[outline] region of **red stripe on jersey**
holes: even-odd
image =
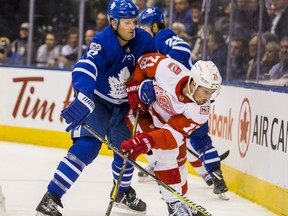
[[[192,162],[188,162],[194,167],[197,168],[202,166],[202,162],[198,159],[198,160]]]
[[[188,190],[188,186],[187,179],[185,183],[182,187],[182,193],[184,196],[187,192]]]
[[[187,155],[186,143],[185,143],[179,147],[179,153],[177,157],[178,166],[180,167],[181,166],[185,164],[187,160],[186,154]]]
[[[154,172],[155,176],[161,180],[165,183],[169,185],[170,184],[176,184],[181,182],[181,178],[179,169],[178,168],[174,168],[174,169],[159,171],[155,171],[154,169]]]

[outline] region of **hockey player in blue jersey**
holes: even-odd
[[[133,72],[138,58],[145,53],[157,51],[153,39],[148,33],[141,29],[136,27],[136,18],[138,14],[138,10],[132,1],[128,0],[112,0],[109,4],[107,12],[110,25],[94,37],[87,51],[76,64],[72,72],[72,82],[75,93],[75,98],[69,106],[62,111],[61,115],[69,125],[65,131],[70,131],[73,143],[67,154],[59,164],[53,178],[48,186],[48,190],[37,207],[36,210],[38,215],[61,216],[58,207],[62,207],[61,198],[77,179],[85,167],[91,163],[98,155],[102,143],[86,131],[81,125],[84,122],[89,125],[103,137],[106,136],[113,145],[119,148],[122,141],[130,138],[131,134],[125,122],[125,118],[129,110],[129,106],[127,98],[127,93],[124,84]],[[128,163],[116,198],[115,203],[137,212],[146,213],[146,203],[136,197],[136,193],[130,185],[132,178],[134,167]],[[114,159],[112,163],[113,179],[117,181],[123,161],[123,159],[114,153]]]
[[[139,14],[137,19],[139,27],[143,28],[145,30],[153,37],[157,48],[160,53],[176,60],[184,65],[189,69],[191,69],[193,62],[191,56],[191,48],[189,44],[182,39],[174,32],[170,28],[165,28],[164,23],[164,17],[162,13],[158,7],[149,7],[144,10]]]
[[[219,195],[220,199],[229,199],[225,193],[227,189],[224,179],[220,181],[217,179],[222,177],[222,173],[220,169],[220,159],[217,151],[215,147],[213,147],[211,138],[208,134],[208,122],[191,134],[189,138],[191,143],[187,142],[187,148],[200,155],[201,162],[190,153],[187,154],[187,159],[190,163],[202,177],[209,187],[214,183],[214,193]],[[191,58],[191,49],[188,43],[180,38],[169,28],[165,28],[163,15],[159,8],[155,7],[150,7],[142,11],[138,16],[138,25],[149,33],[154,39],[157,48],[159,52],[180,62],[190,70],[194,64]],[[147,80],[140,85],[143,93],[146,97],[141,97],[141,98],[145,104],[152,103],[155,97],[151,94],[153,87],[152,81]],[[154,169],[153,156],[146,156],[150,163],[146,169],[151,172]],[[138,172],[139,180],[144,181],[149,178],[144,172]],[[217,171],[217,176],[216,178],[212,172]],[[205,168],[201,165],[203,161]],[[152,95],[151,97],[147,97],[147,95]]]

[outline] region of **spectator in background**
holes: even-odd
[[[29,28],[29,24],[26,22],[21,24],[19,32],[19,38],[18,38],[12,42],[12,51],[19,54],[19,55],[23,56],[26,64],[27,57],[28,43]]]
[[[133,2],[136,6],[139,11],[140,14],[144,9],[148,8],[147,7],[147,0],[133,0]]]
[[[19,54],[12,51],[12,48],[10,40],[6,37],[0,37],[0,64],[14,65],[16,66],[25,65],[24,58]]]
[[[227,60],[228,48],[226,44],[223,36],[221,32],[214,31],[216,32],[212,32],[208,37],[208,41],[207,46],[208,47],[207,60],[214,62],[217,67],[218,68],[223,79],[224,81],[226,78]]]
[[[174,22],[178,22],[183,23],[186,29],[187,34],[190,36],[195,32],[195,27],[192,18],[192,13],[188,0],[175,0],[174,3],[173,21]]]
[[[186,34],[186,30],[184,24],[178,22],[174,22],[172,25],[172,31],[176,34],[182,39],[187,42],[189,41],[189,37],[187,33]]]
[[[260,79],[265,79],[269,78],[269,72],[272,67],[279,62],[279,55],[280,47],[278,43],[274,41],[271,41],[267,43],[265,47],[265,51],[263,59],[261,63],[261,75]]]
[[[236,7],[234,12],[233,13],[234,16],[233,19],[235,22],[233,25],[234,28],[241,28],[243,32],[247,32],[250,38],[254,32],[258,32],[259,22],[259,10],[259,4],[258,0],[236,0]],[[263,26],[262,31],[264,32],[268,30],[269,20],[269,16],[267,10],[263,10]]]
[[[255,34],[253,34],[249,42],[248,52],[249,52],[250,59],[248,63],[248,68],[246,74],[246,80],[254,80],[256,79],[257,71],[257,65],[258,47],[258,36],[256,32]],[[266,46],[266,41],[264,37],[262,37],[261,43],[263,48],[261,50],[261,62],[264,55],[264,51],[265,51],[264,47]]]
[[[85,34],[84,43],[82,47],[84,53],[86,50],[89,46],[92,40],[96,33],[96,31],[92,28],[88,28],[85,32]]]
[[[196,36],[198,31],[199,31],[200,25],[202,21],[201,20],[202,14],[202,10],[201,12],[202,7],[200,3],[201,2],[194,2],[196,3],[192,3],[190,9],[191,7],[192,18],[193,24],[194,22],[194,27],[192,29],[191,34],[192,38],[193,36],[195,37]]]
[[[78,39],[79,35],[78,32],[78,28],[74,27],[71,27],[67,35],[67,44],[62,47],[60,55],[58,59],[60,68],[72,68],[76,62],[77,61],[78,53]]]
[[[215,22],[214,29],[215,31],[219,31],[226,35],[229,33],[230,21],[230,16],[232,8],[231,7],[231,1],[229,0],[222,0],[220,6],[219,13],[217,17],[214,22]],[[228,29],[228,33],[227,31]]]
[[[229,74],[229,80],[234,80],[236,81],[241,80],[245,80],[246,76],[247,66],[249,58],[247,54],[247,41],[244,39],[239,37],[235,37],[231,39],[230,46],[230,50],[231,64],[228,72]]]
[[[270,32],[267,31],[263,33],[263,37],[265,38],[266,42],[267,43],[271,41],[279,42],[279,39],[277,35],[275,34],[270,33]]]
[[[149,7],[153,7],[154,6],[159,8],[163,8],[163,7],[165,3],[165,1],[161,0],[147,0],[146,6]]]
[[[95,19],[96,27],[96,33],[102,32],[107,25],[108,25],[108,21],[107,14],[105,11],[100,11],[96,16],[96,21]]]
[[[54,33],[47,33],[45,37],[45,43],[40,46],[37,51],[36,60],[36,65],[39,67],[56,67],[58,66],[57,61],[59,60],[57,60],[60,54],[60,46],[57,45],[57,42],[56,37]]]
[[[279,56],[280,62],[273,66],[269,72],[270,77],[273,79],[288,78],[288,37],[284,37],[280,42],[280,49]]]
[[[162,8],[161,9],[162,13],[164,17],[164,24],[167,29],[169,27],[169,23],[170,15],[169,17],[170,5],[170,0],[164,0],[164,4]]]
[[[274,13],[271,14],[270,19],[269,25],[269,29],[272,34],[277,34],[280,39],[286,36],[288,36],[288,0],[272,0],[272,3],[274,7]]]

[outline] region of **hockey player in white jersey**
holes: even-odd
[[[160,53],[176,60],[181,63],[189,69],[191,69],[194,63],[191,57],[191,48],[189,44],[182,39],[174,32],[170,28],[165,28],[164,23],[164,17],[161,11],[158,7],[150,7],[143,10],[138,16],[138,25],[149,33],[154,39],[157,48]],[[201,176],[208,186],[213,185],[212,177],[208,173],[204,167],[199,159],[190,153],[188,153],[187,156],[189,163],[193,166],[197,173]],[[207,140],[210,138],[208,134],[208,123],[206,123],[198,132],[193,134],[188,138],[187,142],[187,147],[194,151],[193,147],[191,146],[190,139],[192,142],[192,144],[197,143],[197,145],[203,146],[207,144]],[[154,168],[153,154],[152,156],[147,156],[147,159],[149,162],[148,166],[146,167],[147,171],[152,172]],[[146,182],[151,180],[148,175],[143,172],[139,171],[138,174],[140,182]],[[152,85],[151,82],[146,82],[145,85]],[[198,153],[195,151],[196,155]]]
[[[150,53],[142,56],[139,60],[131,82],[136,81],[141,81],[147,79],[153,79],[153,84],[156,95],[156,100],[147,108],[152,118],[152,122],[156,129],[154,130],[139,123],[143,132],[134,137],[121,143],[121,150],[124,152],[133,150],[129,157],[135,159],[140,155],[148,152],[152,149],[156,161],[154,171],[154,173],[157,177],[180,193],[185,194],[188,189],[187,179],[186,154],[186,140],[194,131],[202,126],[208,121],[210,110],[210,101],[218,95],[222,79],[217,67],[210,61],[199,61],[189,70],[183,65],[175,60],[158,53]],[[161,193],[168,206],[169,215],[182,216],[198,215],[193,213],[188,205],[182,203],[173,195],[160,186]],[[147,109],[144,103],[140,100],[144,95],[139,95],[137,90],[127,88],[129,104],[131,105],[140,103],[143,110]],[[222,192],[226,192],[227,188],[219,167],[215,172],[217,171],[219,184],[217,184],[218,188]],[[150,126],[149,119],[145,119],[146,125]]]
[[[73,143],[66,155],[59,164],[52,179],[48,185],[46,192],[36,209],[38,215],[61,216],[58,206],[63,207],[61,200],[62,197],[76,181],[83,170],[87,166],[98,156],[102,143],[81,126],[84,121],[86,123],[103,137],[107,137],[109,141],[116,147],[119,148],[122,141],[131,137],[131,133],[128,128],[125,122],[125,118],[129,110],[129,106],[125,87],[125,83],[129,77],[133,74],[137,61],[143,54],[157,51],[153,39],[148,33],[141,29],[136,27],[136,18],[138,14],[138,9],[132,1],[128,0],[113,0],[109,3],[107,12],[109,21],[109,25],[100,33],[95,36],[86,52],[73,68],[72,75],[72,84],[75,92],[74,99],[70,105],[61,112],[61,114],[68,126],[65,131],[71,131],[71,135]],[[132,179],[134,167],[130,164],[127,164],[115,201],[117,205],[136,212],[146,213],[146,203],[137,197],[134,189],[130,186]],[[113,180],[117,182],[123,162],[123,158],[114,153],[112,164],[112,170]],[[100,199],[104,195],[98,195]]]

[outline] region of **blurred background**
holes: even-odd
[[[195,62],[200,59],[205,60],[212,60],[218,66],[225,81],[246,82],[260,83],[266,85],[288,87],[288,0],[149,0],[133,0],[140,12],[147,7],[158,6],[164,14],[166,27],[174,31],[191,46],[191,56]],[[66,69],[71,69],[84,52],[95,34],[102,31],[104,27],[108,24],[106,11],[109,0],[51,0],[47,1],[35,0],[0,0],[0,65],[43,67]]]

